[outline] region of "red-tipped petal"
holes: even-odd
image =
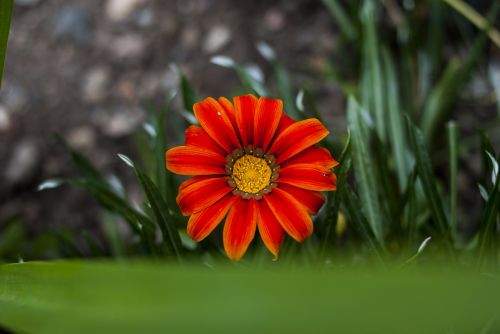
[[[179,187],[178,192],[180,192],[182,191],[189,186],[200,181],[211,179],[215,178],[213,177],[215,176],[195,176],[191,178],[181,183],[181,184]]]
[[[310,213],[314,215],[318,212],[323,205],[325,201],[324,195],[319,192],[315,191],[308,190],[300,188],[284,183],[280,183],[279,188],[284,191],[285,191],[291,195],[301,203],[308,211]]]
[[[234,106],[231,101],[224,97],[220,97],[218,100],[219,104],[223,107],[227,114],[235,130],[236,128],[237,130],[237,125],[235,115]]]
[[[317,166],[320,166],[326,169],[332,168],[338,165],[338,161],[334,160],[330,153],[327,149],[321,147],[317,147],[313,146],[308,148],[289,159],[283,162],[282,167],[283,167],[295,164],[305,164]]]
[[[279,122],[278,127],[276,131],[276,135],[278,135],[285,130],[291,125],[296,123],[297,122],[284,113],[282,113],[281,118]]]
[[[201,102],[195,104],[193,108],[194,109],[194,113],[199,122],[202,127],[215,142],[225,149],[226,153],[231,153],[233,149],[241,147],[240,145],[237,134],[225,109],[213,98],[207,98]]]
[[[234,98],[235,117],[240,136],[242,140],[243,146],[245,147],[253,142],[254,123],[254,119],[255,109],[257,102],[257,98],[252,95],[245,95],[243,96],[239,96]]]
[[[279,250],[285,235],[285,231],[277,220],[265,201],[260,201],[257,203],[258,213],[257,224],[260,235],[265,245],[272,254],[277,258]]]
[[[275,155],[277,159],[277,163],[280,163],[303,151],[307,148],[317,143],[327,136],[329,132],[321,123],[318,119],[307,119],[302,121],[292,124],[281,133],[279,134],[269,150],[270,153]]]
[[[286,183],[300,188],[317,191],[329,191],[336,190],[336,176],[331,171],[320,167],[316,167],[309,165],[303,165],[295,164],[282,168],[279,172],[279,176],[278,183]]]
[[[171,172],[183,175],[204,175],[225,174],[225,166],[226,162],[224,156],[205,149],[193,146],[179,146],[171,149],[166,152],[166,168]]]
[[[208,236],[213,231],[226,215],[229,209],[230,209],[237,197],[232,194],[227,194],[227,195],[215,203],[203,210],[191,215],[187,227],[187,232],[191,237],[194,240],[199,242]]]
[[[223,240],[224,248],[228,257],[233,260],[237,261],[243,256],[254,237],[256,229],[257,216],[256,201],[254,200],[246,200],[239,197],[233,205],[226,219],[223,232]]]
[[[290,194],[278,188],[274,188],[271,193],[267,194],[263,198],[269,206],[269,207],[280,224],[289,235],[297,241],[300,242],[304,240],[311,235],[313,228],[312,220],[305,207],[301,204]]]
[[[283,102],[278,99],[272,99],[264,97],[260,97],[257,103],[255,114],[255,119],[253,141],[254,148],[262,148],[265,152],[275,133],[281,118],[283,106]]]
[[[201,211],[219,200],[227,194],[232,191],[233,188],[228,185],[226,179],[222,177],[213,177],[209,178],[198,179],[195,181],[190,180],[186,181],[189,184],[187,186],[182,184],[179,189],[179,193],[176,200],[182,212],[185,216]]]
[[[223,148],[219,145],[209,136],[207,132],[198,126],[192,125],[186,129],[185,134],[185,144],[189,146],[194,146],[198,147],[203,148],[210,151],[221,154],[222,156],[226,156],[227,154]]]

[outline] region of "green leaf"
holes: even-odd
[[[399,100],[399,93],[398,89],[399,85],[393,60],[388,51],[384,49],[382,54],[384,63],[387,98],[387,111],[389,123],[388,132],[388,136],[394,158],[397,177],[400,191],[404,192],[407,186],[407,182],[410,171],[408,159],[408,153],[406,141],[406,137],[404,132],[405,128],[403,120],[403,115],[401,106]]]
[[[462,65],[456,58],[451,60],[440,80],[432,90],[428,99],[425,104],[421,122],[422,130],[428,143],[431,143],[434,136],[443,123],[451,109],[450,107],[456,100],[461,91],[469,81],[473,72],[481,62],[481,58],[484,57],[484,51],[487,40],[487,35],[485,31],[481,31],[476,37]],[[488,17],[489,22],[494,22],[500,9],[500,2],[494,2],[489,12]]]
[[[129,158],[122,154],[117,155],[128,164],[130,163],[138,178],[155,216],[156,217],[156,221],[162,233],[164,241],[172,250],[173,253],[180,262],[181,260],[181,253],[182,245],[179,234],[175,226],[174,218],[158,188],[151,180],[148,176],[141,171]]]
[[[458,179],[457,181],[458,167],[458,131],[456,123],[450,120],[447,125],[448,142],[449,150],[449,155],[450,163],[449,161],[450,181],[450,212],[451,210],[450,219],[451,227],[454,233],[457,227],[457,187]]]
[[[368,131],[364,123],[361,109],[353,97],[350,96],[348,102],[347,116],[348,118],[348,127],[351,134],[352,146],[353,166],[356,182],[361,199],[361,205],[367,218],[373,233],[380,245],[384,246],[384,229],[382,215],[377,190],[378,188],[375,179],[375,174],[373,162],[370,157],[368,145],[369,141]]]
[[[343,150],[339,158],[339,165],[335,168],[335,172],[337,179],[336,187],[337,185],[336,192],[329,192],[327,197],[328,201],[325,208],[321,213],[325,212],[321,217],[320,224],[324,226],[325,231],[322,236],[320,249],[319,262],[322,263],[325,257],[327,249],[331,240],[331,232],[335,227],[337,223],[339,210],[343,200],[345,186],[347,185],[347,179],[352,163],[350,147],[351,147],[350,138],[350,133],[349,133]]]
[[[271,332],[296,333],[319,333],[328,332],[351,333],[473,333],[496,317],[500,295],[497,278],[456,271],[442,272],[428,268],[420,269],[417,274],[412,270],[371,271],[338,269],[320,272],[316,269],[298,268],[292,271],[266,267],[260,269],[222,266],[216,270],[192,266],[183,269],[178,266],[142,262],[124,263],[72,262],[25,263],[0,266],[0,325],[15,332],[40,334],[51,333],[121,333],[253,333]],[[311,312],[298,309],[296,305],[309,305]],[[491,332],[496,332],[499,326],[496,321]],[[390,324],[386,318],[390,309]]]
[[[234,69],[238,75],[242,83],[245,88],[250,90],[254,93],[259,96],[269,96],[268,92],[266,88],[263,83],[258,80],[244,67],[236,63],[232,58],[225,56],[218,55],[211,58],[212,63],[223,67],[230,68]]]
[[[364,70],[365,85],[363,85],[364,89],[369,89],[368,101],[363,100],[364,106],[374,115],[376,131],[378,136],[382,142],[386,142],[386,125],[387,121],[385,115],[383,86],[384,88],[384,80],[382,76],[382,72],[380,58],[379,43],[376,26],[376,22],[377,14],[376,10],[377,2],[370,0],[365,0],[361,12],[363,27],[363,40]]]
[[[460,74],[461,68],[461,62],[454,58],[453,57],[449,62],[444,72],[439,81],[432,90],[425,104],[421,121],[421,127],[426,139],[430,142],[439,126],[440,122],[445,118],[449,105],[454,99],[454,91],[456,91],[458,85],[457,80]]]
[[[3,76],[4,62],[5,60],[8,41],[10,26],[12,12],[13,6],[13,0],[1,0],[0,3],[0,90],[1,88],[2,80]]]
[[[145,250],[151,254],[155,252],[154,239],[155,225],[147,216],[133,208],[125,199],[113,192],[107,184],[90,179],[58,179],[58,182],[68,184],[77,185],[88,191],[98,201],[101,206],[109,211],[119,215],[126,221],[134,233],[140,236]]]
[[[423,188],[427,203],[431,210],[433,218],[444,240],[450,256],[454,255],[453,247],[451,241],[449,222],[445,214],[443,207],[442,197],[438,191],[435,178],[432,169],[432,165],[422,132],[412,123],[409,117],[407,117],[411,144],[415,153],[417,172]]]
[[[74,165],[84,177],[96,182],[101,183],[107,183],[104,178],[101,174],[88,159],[76,150],[72,148],[62,136],[56,135],[57,140],[66,150],[70,155]]]
[[[343,34],[350,40],[354,40],[357,36],[357,34],[353,23],[350,17],[346,13],[337,0],[323,0],[322,1],[329,11],[334,18],[336,22],[340,28]]]
[[[492,191],[489,193],[485,208],[483,209],[480,224],[480,226],[478,256],[478,263],[481,267],[485,262],[488,257],[496,262],[497,252],[498,252],[497,245],[498,234],[496,225],[497,219],[500,213],[500,173],[497,173],[495,182]],[[493,263],[494,267],[497,263]]]

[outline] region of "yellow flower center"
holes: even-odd
[[[233,167],[231,176],[239,190],[251,194],[257,194],[270,184],[272,170],[266,161],[262,158],[251,155],[244,155],[235,162]]]

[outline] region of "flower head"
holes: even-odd
[[[325,201],[321,191],[336,190],[336,176],[330,169],[338,164],[328,151],[315,145],[328,135],[328,131],[316,118],[295,122],[283,112],[282,100],[246,95],[235,97],[232,103],[225,98],[208,98],[194,105],[194,113],[201,126],[190,126],[185,132],[185,145],[172,148],[166,152],[166,165],[168,170],[178,174],[195,176],[180,185],[177,201],[183,214],[190,217],[187,228],[188,234],[196,241],[201,241],[211,233],[224,218],[223,242],[225,251],[230,259],[237,260],[243,256],[258,230],[266,247],[276,256],[286,233],[299,242],[311,235],[313,228],[311,216],[317,213]]]

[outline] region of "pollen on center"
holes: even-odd
[[[262,158],[251,155],[245,155],[238,159],[234,164],[232,172],[232,178],[236,184],[238,189],[244,192],[252,194],[256,194],[270,184],[270,182],[272,171],[266,161]]]

